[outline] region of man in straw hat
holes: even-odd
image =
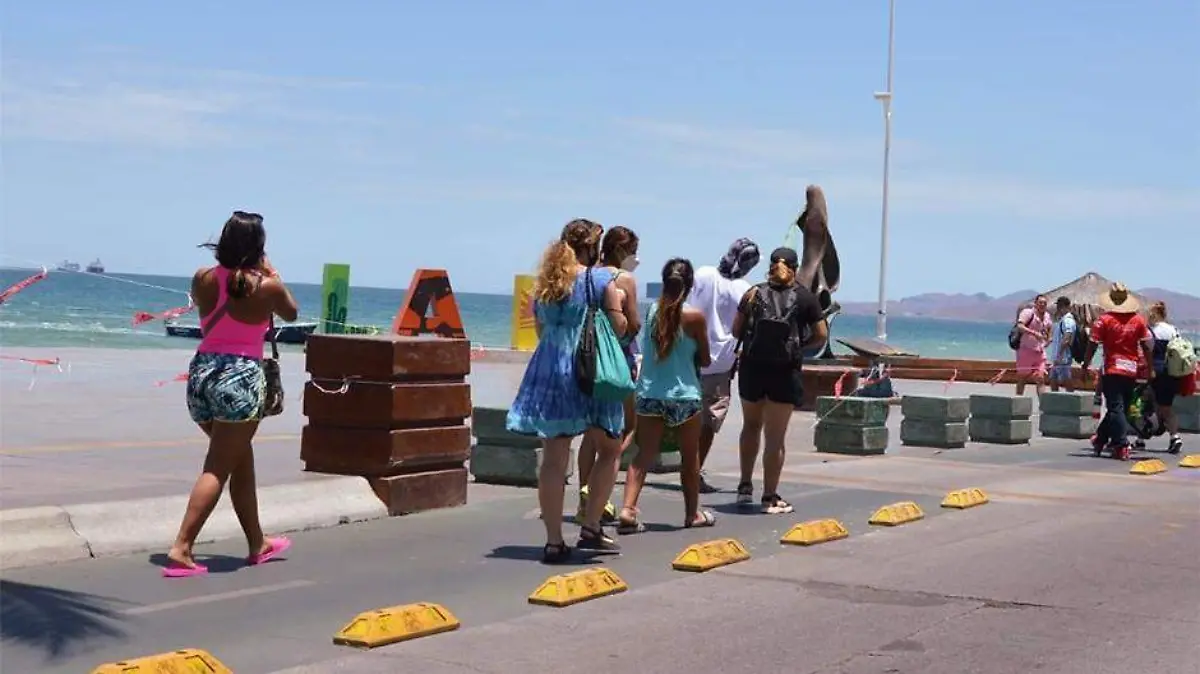
[[[1126,410],[1132,398],[1142,364],[1153,362],[1151,332],[1145,319],[1139,314],[1140,302],[1122,283],[1115,283],[1099,299],[1099,304],[1105,312],[1092,327],[1092,336],[1082,366],[1083,377],[1087,378],[1097,343],[1104,347],[1104,356],[1101,371],[1101,386],[1106,406],[1106,413],[1092,441],[1097,456],[1107,447],[1115,459],[1128,460],[1130,453],[1129,435],[1131,431],[1126,418]],[[1154,378],[1153,368],[1149,368],[1149,377]]]

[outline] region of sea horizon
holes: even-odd
[[[141,274],[52,271],[47,278],[22,290],[0,306],[0,345],[7,347],[86,347],[132,349],[195,349],[196,341],[180,337],[167,337],[162,319],[133,326],[133,315],[139,312],[160,313],[186,304],[190,277]],[[1011,360],[1014,355],[1007,345],[1008,323],[929,316],[888,315],[888,343],[923,357]],[[456,295],[468,339],[475,345],[493,348],[511,348],[512,294],[457,291]],[[346,323],[388,328],[404,298],[405,289],[351,285]],[[834,354],[845,355],[852,353],[836,339],[875,338],[875,316],[843,313],[833,318],[831,326]],[[288,282],[302,309],[296,323],[319,322],[321,286],[314,283]],[[6,287],[39,270],[35,268],[4,266],[0,268],[0,287]],[[195,313],[184,314],[177,322],[194,326]]]

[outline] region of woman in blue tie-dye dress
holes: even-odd
[[[615,483],[624,417],[622,401],[600,401],[581,392],[575,380],[574,356],[589,298],[589,278],[591,302],[604,310],[619,337],[627,326],[611,270],[591,268],[599,256],[600,225],[586,220],[573,220],[564,227],[561,238],[545,252],[532,294],[540,341],[529,362],[516,397],[507,415],[507,429],[515,433],[542,438],[543,458],[539,476],[539,500],[548,540],[542,556],[546,563],[561,563],[570,558],[570,549],[564,541],[562,529],[565,484],[572,438],[587,433],[597,449],[597,462],[588,479],[589,501],[578,544],[579,549],[608,554],[619,553],[619,545],[602,531],[600,519]]]

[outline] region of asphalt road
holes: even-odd
[[[683,507],[668,475],[647,492],[643,508],[652,531],[622,538],[626,554],[602,561],[631,586],[627,593],[561,609],[532,606],[525,599],[553,570],[537,563],[542,537],[532,490],[493,488],[464,508],[298,534],[287,559],[256,568],[241,566],[242,545],[234,540],[202,548],[214,572],[204,578],[165,580],[147,556],[102,559],[5,573],[0,596],[4,671],[83,672],[101,663],[188,647],[206,648],[239,674],[299,668],[295,672],[593,672],[599,667],[658,672],[907,672],[929,674],[1044,672],[1194,674],[1200,661],[1200,585],[1193,580],[1200,571],[1200,472],[1180,469],[1154,476],[1130,476],[1126,464],[1076,454],[1078,442],[1044,441],[1026,448],[981,448],[858,459],[799,454],[790,461],[785,495],[797,506],[792,516],[738,515],[728,492],[703,498],[721,517],[713,530],[679,530]],[[360,611],[428,600],[447,606],[464,624],[460,631],[362,653],[331,644],[332,634]],[[754,559],[700,575],[672,571],[670,562],[689,542],[733,536],[749,548]],[[850,538],[807,549],[780,546],[777,539],[792,523],[819,517],[839,517],[851,531]],[[923,507],[927,519],[894,528],[870,527],[866,520],[878,506],[909,499]],[[938,508],[945,490],[984,487],[994,502],[964,512]],[[716,470],[713,481],[730,488],[737,478]]]

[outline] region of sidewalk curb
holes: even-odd
[[[187,503],[187,495],[122,501],[0,510],[0,570],[148,551],[166,552],[176,534]],[[388,513],[364,479],[355,476],[317,479],[262,488],[258,493],[261,523],[268,534],[315,529],[385,517]],[[226,493],[195,542],[202,543],[243,536]]]

